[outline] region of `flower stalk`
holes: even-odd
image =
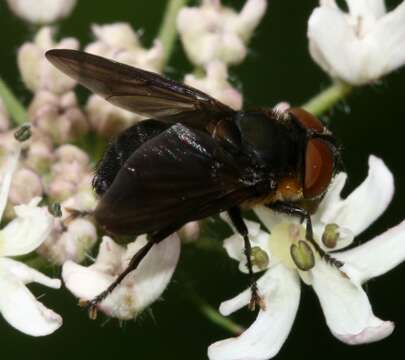
[[[27,113],[25,109],[16,97],[2,78],[0,76],[0,97],[3,101],[7,110],[10,114],[16,125],[20,125],[24,124],[27,120]]]
[[[316,95],[304,104],[301,106],[306,110],[318,116],[329,110],[339,102],[349,95],[352,91],[353,87],[345,83],[340,82],[336,82],[331,85]]]
[[[203,315],[215,324],[220,327],[234,335],[240,335],[245,329],[241,326],[228,318],[223,316],[214,308],[209,304],[193,290],[189,289],[189,293],[188,295],[190,300]]]
[[[185,6],[188,2],[188,0],[170,0],[167,5],[162,23],[160,28],[158,37],[161,41],[164,49],[163,66],[165,66],[168,62],[172,53],[175,41],[177,37],[176,23],[177,15],[180,9]]]

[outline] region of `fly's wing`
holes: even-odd
[[[176,124],[144,144],[135,151],[119,172],[110,188],[101,199],[95,213],[98,223],[108,231],[117,234],[135,235],[154,232],[173,225],[180,226],[189,221],[200,219],[217,213],[239,204],[257,194],[254,186],[261,180],[256,172],[253,176],[216,142],[207,134],[198,130],[191,129],[181,124]]]
[[[195,126],[189,120],[187,125],[201,129],[214,114],[233,113],[232,109],[199,90],[165,78],[155,73],[143,70],[80,51],[63,49],[54,49],[47,52],[46,56],[50,62],[63,72],[93,92],[100,95],[113,104],[133,112],[153,118],[167,118],[168,122],[179,122],[178,116],[173,121],[172,116],[185,112],[187,116],[181,116],[182,119],[194,119]]]

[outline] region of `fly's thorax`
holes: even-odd
[[[240,132],[242,148],[247,155],[254,161],[256,161],[277,177],[282,174],[288,174],[297,170],[300,154],[300,150],[302,146],[300,140],[297,136],[297,131],[289,126],[289,124],[263,111],[255,112],[239,112],[236,117],[235,122]]]

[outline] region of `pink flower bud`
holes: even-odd
[[[111,104],[99,96],[95,95],[91,95],[88,100],[86,107],[86,113],[92,128],[93,128],[98,135],[107,138],[111,138],[115,136],[123,130],[140,120],[144,119],[144,117],[120,108]]]
[[[86,152],[85,152],[78,147],[74,145],[69,144],[65,144],[65,145],[60,146],[56,149],[55,153],[57,161],[63,162],[66,163],[78,163],[83,168],[89,165],[89,157]]]
[[[60,221],[61,220],[55,220],[54,230],[38,251],[43,256],[50,260],[53,263],[61,265],[67,260],[71,260],[79,263],[85,260],[86,256],[97,241],[97,233],[94,225],[90,220],[78,218],[72,221],[68,226],[64,232]]]
[[[9,197],[10,202],[14,205],[26,204],[30,202],[33,198],[38,197],[42,197],[43,193],[43,187],[41,179],[39,175],[33,171],[27,168],[19,168],[15,173],[13,177]]]
[[[192,74],[186,75],[184,82],[189,85],[197,88],[207,93],[233,108],[233,109],[238,110],[242,108],[242,96],[240,92],[230,85],[227,79],[228,75],[227,69],[225,64],[219,61],[213,61],[206,66],[206,76],[200,78]]]
[[[54,48],[58,48],[79,49],[79,42],[73,38],[67,38],[58,43],[53,42],[53,36],[54,30],[50,27],[43,27],[38,32],[35,37],[33,42],[23,44],[19,49],[17,60],[19,69],[23,80],[27,88],[33,92],[41,90],[49,91],[58,94],[62,94],[71,90],[76,84],[76,82],[64,74],[47,61],[44,54],[47,50]]]
[[[56,95],[47,91],[39,91],[35,96],[28,109],[30,120],[43,132],[52,138],[55,143],[63,143],[74,140],[87,132],[89,128],[87,120],[79,108],[77,102],[74,92],[69,92],[62,95]]]
[[[220,0],[211,1],[204,1],[200,7],[185,7],[179,13],[177,20],[177,28],[179,32],[182,43],[189,58],[195,65],[205,65],[214,60],[220,60],[228,64],[236,64],[241,62],[245,58],[247,51],[246,45],[256,27],[259,23],[265,12],[267,4],[266,0],[248,0],[239,15],[235,10],[221,5]]]

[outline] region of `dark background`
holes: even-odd
[[[231,335],[204,318],[188,299],[184,284],[191,284],[216,308],[222,300],[232,297],[244,288],[246,279],[237,272],[236,264],[221,254],[185,247],[177,272],[162,301],[153,305],[153,316],[145,314],[136,321],[122,324],[115,320],[105,323],[105,318],[90,322],[86,313],[76,305],[76,300],[66,291],[57,292],[33,286],[36,294],[47,291],[42,301],[64,317],[64,326],[53,335],[43,338],[33,338],[20,334],[0,320],[0,334],[1,357],[8,359],[32,358],[51,359],[110,359],[114,357],[144,359],[206,359],[206,346],[217,340]],[[317,1],[271,0],[264,19],[251,43],[251,51],[245,62],[231,70],[234,81],[243,88],[246,103],[264,106],[270,106],[285,100],[295,105],[300,105],[330,83],[329,79],[311,59],[307,51],[306,22]],[[344,157],[351,180],[347,190],[357,186],[366,176],[368,155],[373,154],[382,157],[394,174],[397,188],[393,202],[388,210],[358,241],[364,241],[399,223],[404,217],[403,205],[405,201],[404,137],[405,69],[386,77],[380,84],[359,89],[329,114],[332,129],[344,144]],[[393,335],[384,341],[364,346],[350,347],[339,342],[329,333],[316,297],[310,288],[304,289],[299,312],[291,334],[277,359],[292,359],[298,357],[323,357],[327,359],[358,358],[389,356],[402,352],[405,335],[405,301],[404,284],[405,266],[401,265],[390,273],[370,283],[367,290],[377,316],[395,321],[396,329]],[[148,47],[157,33],[166,1],[160,0],[146,1],[118,0],[114,1],[79,1],[73,15],[60,25],[60,36],[78,36],[83,46],[92,40],[89,24],[123,21],[131,23],[133,27],[144,31],[143,40]],[[19,79],[15,59],[18,46],[31,38],[33,29],[10,14],[3,0],[0,4],[0,74],[26,104],[30,96]],[[182,53],[181,46],[178,42],[168,70],[171,77],[179,79],[192,69]],[[238,320],[248,325],[250,314],[236,315]],[[244,1],[227,1],[240,9]],[[393,7],[399,1],[389,1],[389,8]]]

